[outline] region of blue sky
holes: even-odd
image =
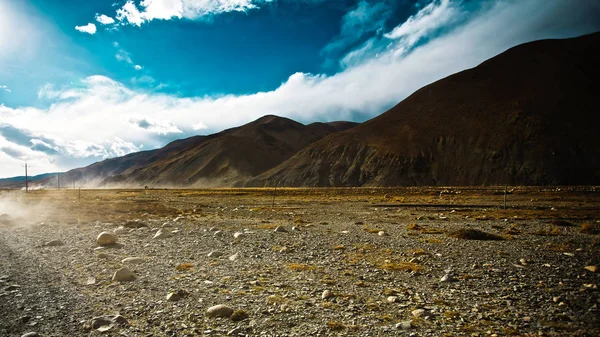
[[[33,174],[66,170],[135,151],[159,147],[174,139],[215,132],[251,121],[265,114],[276,114],[304,122],[342,120],[364,121],[383,112],[422,86],[458,71],[471,67],[515,45],[536,39],[572,37],[600,30],[600,3],[586,0],[391,0],[387,1],[345,0],[0,0],[0,177],[20,175],[25,162],[31,163]]]

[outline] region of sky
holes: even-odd
[[[539,39],[573,37],[600,31],[600,1],[587,0],[175,0],[0,0],[0,178],[22,175],[27,162],[30,175],[63,171],[133,152],[158,148],[176,139],[212,133],[247,123],[268,114],[288,117],[303,123],[340,120],[364,121],[381,114],[421,87],[456,72],[472,67],[518,44]]]

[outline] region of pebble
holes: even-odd
[[[58,240],[54,240],[47,242],[42,245],[46,247],[50,247],[61,246],[65,244],[62,241]]]
[[[440,282],[453,282],[457,280],[450,274],[446,274],[441,278]]]
[[[387,299],[388,302],[390,303],[394,303],[398,301],[398,297],[396,296],[389,296]]]
[[[125,267],[122,267],[115,272],[112,278],[113,281],[123,282],[127,281],[131,281],[135,280],[135,277],[129,268]]]
[[[240,240],[238,239],[242,239],[245,235],[245,234],[241,232],[237,232],[233,234],[234,238]]]
[[[35,332],[30,332],[25,334],[24,334],[20,337],[40,337],[41,335],[39,333]]]
[[[96,240],[98,245],[103,246],[111,245],[116,243],[117,241],[117,237],[113,234],[106,232],[101,232],[98,236]]]
[[[139,264],[145,262],[145,259],[144,259],[140,257],[129,257],[122,260],[120,261],[125,264],[127,263],[132,264]]]
[[[422,316],[425,312],[425,310],[423,309],[415,309],[417,310],[413,310],[411,313],[414,317],[418,318]]]
[[[207,311],[207,315],[210,317],[221,317],[230,318],[233,313],[234,311],[235,310],[225,305],[220,304],[210,307]]]
[[[379,231],[378,234],[378,236],[387,236],[388,234],[384,231]]]
[[[587,266],[583,268],[587,270],[595,273],[596,272],[598,267],[594,265],[589,265],[591,266]]]
[[[400,329],[405,330],[411,329],[412,325],[411,321],[404,321],[396,324],[396,329]]]
[[[230,256],[229,257],[228,259],[231,261],[234,261],[238,259],[239,257],[239,253],[236,253]]]
[[[213,237],[222,237],[223,233],[222,231],[218,230],[216,231],[215,231],[213,235],[215,236]]]
[[[174,292],[169,293],[166,298],[167,298],[168,301],[177,301],[186,296],[189,295],[189,292],[180,289]]]
[[[274,231],[277,232],[284,233],[289,231],[284,227],[282,226],[277,226],[279,227],[276,227]]]
[[[221,256],[224,255],[222,252],[217,251],[213,251],[209,253],[208,252],[207,257],[216,258]]]
[[[168,231],[164,231],[161,229],[159,229],[153,237],[153,239],[159,239],[166,238],[171,236],[171,233]]]
[[[113,230],[113,233],[116,235],[121,235],[126,233],[126,229],[122,226],[119,227]]]
[[[330,290],[324,290],[321,297],[323,300],[328,299],[334,297],[333,291],[332,293]]]

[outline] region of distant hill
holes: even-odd
[[[331,135],[311,144],[280,165],[248,181],[248,187],[276,184],[287,186],[384,186],[407,185],[480,185],[503,184],[543,185],[600,184],[599,94],[600,68],[600,32],[577,38],[531,42],[513,48],[473,68],[450,76],[422,88],[385,113],[354,128]]]
[[[139,152],[106,160],[61,174],[61,180],[90,187],[145,186],[167,187],[262,186],[383,186],[416,185],[557,185],[600,184],[600,139],[598,129],[600,65],[600,32],[572,39],[536,41],[517,46],[471,69],[460,72],[423,87],[385,113],[359,125],[349,122],[317,123],[305,125],[286,118],[269,115],[242,126],[206,136],[197,136],[173,142],[160,149]],[[38,180],[54,187],[52,177],[43,177]]]
[[[0,188],[25,188],[25,184],[26,176],[16,176],[18,177],[4,178],[0,179]],[[56,175],[56,173],[47,173],[28,177],[28,181],[30,182],[31,186],[38,184],[43,181],[45,183],[50,179]]]
[[[74,180],[87,185],[114,186],[194,186],[198,187],[215,186],[232,186],[268,170],[281,163],[309,144],[330,134],[353,127],[358,124],[349,122],[315,123],[305,125],[286,118],[269,115],[240,127],[229,129],[213,135],[193,137],[175,141],[157,150],[137,152],[121,157],[108,159],[83,168],[73,170],[63,174],[66,181]]]

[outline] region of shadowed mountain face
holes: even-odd
[[[474,185],[507,184],[541,185],[600,184],[600,140],[598,136],[599,86],[600,33],[573,39],[536,41],[515,47],[471,69],[453,75],[422,88],[387,112],[354,128],[331,135],[306,147],[287,161],[249,181],[250,187],[276,183],[285,186],[383,186],[406,185]]]
[[[360,125],[348,122],[301,124],[286,118],[266,116],[246,125],[207,136],[198,136],[173,142],[160,149],[135,153],[107,160],[63,174],[63,182],[89,186],[181,186],[192,187],[215,186],[377,186],[420,185],[555,185],[600,184],[600,138],[598,132],[600,57],[600,32],[574,39],[538,41],[517,46],[473,68],[453,75],[424,87],[385,113]]]
[[[65,172],[65,180],[70,180],[93,182],[106,186],[124,185],[133,186],[153,185],[164,186],[231,186],[244,180],[262,173],[278,165],[309,144],[331,133],[349,129],[357,124],[349,122],[317,123],[305,125],[286,118],[268,115],[246,125],[207,136],[198,136],[173,142],[160,149],[135,153],[102,161],[83,168]]]

